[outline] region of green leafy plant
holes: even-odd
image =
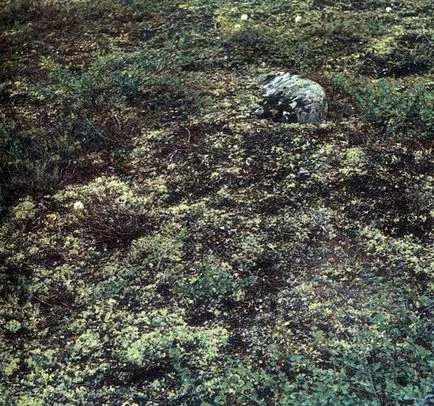
[[[189,88],[190,92],[185,92],[186,84],[185,80],[176,71],[180,62],[180,58],[176,43],[169,41],[157,51],[151,48],[146,48],[133,52],[124,52],[120,50],[114,50],[95,56],[89,66],[76,70],[66,69],[54,64],[49,60],[45,60],[44,64],[50,72],[51,84],[42,88],[35,88],[35,95],[43,99],[47,98],[60,97],[70,106],[76,114],[88,113],[98,109],[106,110],[126,106],[136,106],[140,105],[151,112],[158,108],[165,109],[180,106],[180,99],[184,104],[193,103],[195,99],[194,88]]]
[[[396,83],[391,80],[383,79],[373,82],[352,82],[342,77],[335,79],[335,84],[339,87],[343,87],[353,98],[362,115],[364,120],[384,129],[389,133],[401,138],[412,136],[432,137],[434,129],[434,107],[433,84],[429,82],[421,82],[409,87],[405,87]]]

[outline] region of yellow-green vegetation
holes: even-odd
[[[5,0],[0,10],[0,217],[0,405],[428,405],[433,403],[432,324],[433,257],[432,154],[434,126],[434,3],[430,0],[398,1],[368,0],[263,0],[118,0]],[[290,71],[320,82],[329,96],[329,119],[321,125],[276,123],[248,116],[261,99],[253,78],[271,71]]]

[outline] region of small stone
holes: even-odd
[[[324,120],[327,112],[327,102],[324,88],[314,81],[284,72],[279,72],[270,74],[260,75],[257,79],[258,84],[262,88],[264,96],[264,101],[261,107],[260,107],[251,114],[264,118],[270,118],[275,121],[309,123],[319,123]]]
[[[385,9],[387,13],[388,13],[392,12],[392,8],[389,6],[390,7],[386,7],[386,9]]]
[[[297,15],[294,20],[296,24],[297,23],[300,23],[302,21],[302,17],[299,15]]]

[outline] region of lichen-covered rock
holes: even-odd
[[[264,97],[263,105],[251,114],[266,118],[270,118],[277,121],[308,123],[318,123],[324,120],[327,112],[327,104],[325,92],[322,86],[311,80],[303,78],[297,75],[281,72],[269,74],[261,75],[257,78],[258,85],[263,89]]]

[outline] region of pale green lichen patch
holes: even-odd
[[[25,222],[29,221],[34,220],[34,219],[36,215],[36,208],[35,204],[31,198],[26,198],[28,199],[23,200],[12,209],[12,214],[13,218],[19,222]]]
[[[351,148],[346,151],[346,155],[342,160],[343,167],[341,170],[342,173],[347,174],[352,172],[361,175],[367,174],[366,173],[368,162],[368,158],[365,151],[360,148]]]
[[[391,54],[397,45],[397,44],[401,39],[399,38],[405,34],[405,28],[401,25],[395,25],[390,28],[389,36],[387,35],[371,39],[370,43],[367,46],[367,50],[371,51],[380,56],[386,56]]]

